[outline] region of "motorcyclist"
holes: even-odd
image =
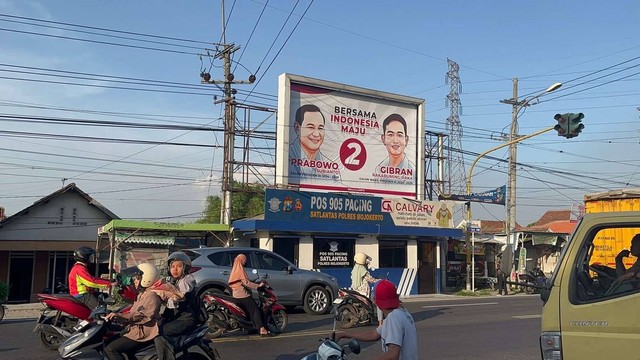
[[[117,283],[95,277],[90,274],[87,267],[96,253],[94,249],[86,246],[82,246],[74,251],[74,259],[76,262],[72,268],[68,276],[69,289],[68,293],[91,309],[95,308],[100,304],[97,296],[92,290],[106,288]]]
[[[238,254],[234,260],[233,266],[229,278],[228,283],[232,291],[232,296],[238,300],[247,312],[254,323],[259,329],[260,336],[263,337],[272,336],[272,333],[269,332],[264,325],[263,315],[261,309],[259,309],[252,296],[251,289],[257,289],[265,285],[264,281],[257,284],[250,281],[244,267],[248,258],[243,254]]]
[[[169,272],[171,276],[169,282],[174,283],[178,293],[174,294],[165,292],[167,300],[167,305],[162,315],[161,335],[155,339],[155,343],[160,360],[167,359],[174,359],[175,357],[173,350],[174,345],[171,337],[183,335],[196,328],[198,316],[198,306],[197,295],[194,290],[196,285],[195,278],[190,274],[191,264],[191,260],[188,255],[180,251],[171,254],[167,260]]]
[[[371,298],[371,291],[369,283],[375,283],[381,280],[373,277],[368,270],[369,263],[373,259],[365,253],[360,252],[355,254],[354,259],[355,263],[351,273],[351,277],[352,281],[351,286],[352,289],[369,298]],[[379,325],[381,325],[383,320],[383,315],[381,310],[377,308],[377,316]]]
[[[155,265],[148,263],[142,263],[137,266],[137,272],[134,279],[134,284],[138,291],[138,294],[135,301],[132,305],[130,312],[126,313],[113,312],[106,315],[104,319],[109,320],[116,318],[123,319],[127,324],[127,329],[124,334],[116,338],[105,347],[105,353],[110,360],[125,360],[124,354],[127,354],[128,359],[135,358],[135,352],[143,348],[152,343],[154,338],[159,334],[160,309],[162,302],[159,296],[153,291],[147,289],[159,281],[160,275],[159,271]]]

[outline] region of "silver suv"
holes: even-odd
[[[251,272],[255,269],[260,277],[268,276],[269,285],[274,289],[280,303],[288,308],[292,308],[302,305],[306,313],[317,315],[327,313],[331,308],[333,300],[337,297],[338,289],[337,280],[333,277],[320,272],[299,269],[281,256],[271,251],[248,247],[233,247],[229,248],[213,247],[183,250],[192,260],[192,273],[196,279],[198,295],[202,296],[205,292],[231,292],[227,282],[235,257],[241,253],[247,255],[246,271],[250,279],[254,280]]]

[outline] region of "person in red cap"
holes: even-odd
[[[391,282],[387,280],[382,280],[377,284],[375,294],[374,301],[378,307],[382,310],[384,317],[384,321],[382,325],[375,329],[370,329],[358,331],[340,331],[335,334],[336,339],[347,338],[352,338],[362,341],[372,342],[373,341],[382,340],[382,354],[375,359],[381,360],[385,359],[396,360],[418,360],[417,334],[415,323],[411,315],[400,303],[399,297],[395,285]]]

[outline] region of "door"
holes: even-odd
[[[255,264],[260,276],[267,276],[267,281],[274,290],[279,300],[283,302],[298,302],[301,291],[301,277],[300,272],[293,268],[290,263],[278,255],[272,252],[262,251],[255,251],[256,264]],[[288,268],[293,269],[292,273],[288,273]]]
[[[11,252],[10,257],[10,268],[9,283],[10,289],[8,299],[9,302],[29,302],[31,297],[34,262],[34,256],[33,252]]]
[[[563,260],[568,263],[559,275],[563,284],[557,288],[560,294],[560,328],[562,332],[562,351],[567,359],[618,359],[638,357],[629,353],[640,342],[640,311],[638,305],[640,301],[640,279],[634,269],[621,269],[625,276],[617,276],[615,269],[599,262],[597,258],[592,256],[599,246],[613,248],[613,243],[617,240],[631,245],[632,251],[637,251],[636,247],[640,245],[640,238],[632,242],[629,235],[624,233],[620,227],[594,227],[588,231],[589,220],[584,220],[571,239],[572,244]],[[634,232],[640,231],[638,222],[635,218]]]
[[[287,238],[273,237],[273,252],[283,257],[290,262],[297,266],[299,264],[298,260],[299,238]]]
[[[436,244],[432,242],[419,242],[418,255],[419,269],[418,276],[419,274],[418,293],[421,294],[429,294],[436,293],[436,253]]]

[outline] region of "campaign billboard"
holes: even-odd
[[[397,196],[419,199],[423,198],[424,180],[424,100],[289,74],[282,74],[279,79],[278,115],[276,171],[277,183],[296,186],[303,190],[330,192],[342,192]]]

